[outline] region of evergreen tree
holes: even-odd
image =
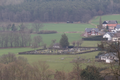
[[[65,35],[67,34],[63,34],[60,40],[60,44],[63,48],[67,48],[65,47],[69,46],[68,37]]]
[[[107,25],[106,29],[109,30],[109,27]]]
[[[14,23],[11,28],[12,31],[17,31],[17,28]]]

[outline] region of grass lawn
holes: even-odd
[[[105,15],[101,16],[102,22],[106,20],[117,20],[119,24],[120,22],[120,14],[116,15]],[[98,25],[99,23],[100,16],[98,16],[94,18],[91,22],[94,24]]]
[[[12,48],[10,49],[0,49],[0,56],[4,54],[6,54],[9,52],[15,53],[18,56],[22,56],[28,59],[28,62],[31,63],[39,60],[46,61],[50,67],[50,69],[56,70],[60,70],[71,71],[73,67],[73,63],[69,63],[74,59],[78,57],[83,58],[89,59],[87,58],[91,58],[95,59],[94,58],[98,53],[99,52],[94,52],[86,54],[74,55],[19,55],[16,53],[21,52],[33,50],[32,48]],[[65,32],[71,31],[75,31],[84,32],[85,28],[91,28],[95,27],[89,24],[75,24],[59,23],[44,23],[44,27],[40,30],[54,30],[60,32],[56,34],[31,34],[32,38],[33,37],[36,35],[41,35],[45,44],[49,45],[51,44],[51,40],[56,39],[56,42],[59,42],[60,39],[62,34]],[[83,33],[66,33],[66,34],[68,37],[69,42],[80,40],[83,37],[79,36]],[[84,46],[88,47],[92,46],[94,47],[99,42],[95,41],[83,41],[85,42],[81,45]],[[83,69],[86,65],[90,64],[93,64],[93,62],[91,63],[86,62],[84,66],[82,62],[81,64]],[[30,27],[33,25],[29,23],[28,27]],[[61,60],[61,58],[64,58],[64,60]],[[96,63],[98,67],[98,65],[100,64]]]
[[[0,49],[0,54],[1,52],[0,56],[4,54],[7,54],[9,52],[15,53],[17,57],[18,56],[22,56],[28,59],[28,62],[31,63],[41,60],[39,61],[46,61],[47,63],[50,67],[50,69],[56,70],[60,70],[71,71],[73,67],[73,63],[71,63],[71,61],[79,57],[85,59],[93,58],[94,60],[95,56],[99,53],[98,52],[86,53],[87,54],[72,55],[18,55],[18,52],[29,51],[30,50],[34,50],[30,48],[13,48],[9,49]],[[92,65],[93,63],[94,62],[91,63],[85,62],[83,66],[83,63],[81,63],[82,67],[80,68],[85,68],[87,64]],[[100,64],[96,63],[96,67],[97,66]],[[61,60],[61,58],[64,58],[64,60]]]
[[[0,49],[0,54],[1,52],[0,56],[4,54],[7,54],[9,52],[15,53],[17,57],[18,56],[22,56],[28,59],[28,62],[31,63],[36,62],[40,60],[41,61],[46,61],[50,68],[50,69],[54,70],[58,70],[71,71],[73,67],[73,63],[70,62],[75,59],[80,57],[81,58],[85,59],[89,59],[89,58],[94,60],[95,56],[98,54],[98,50],[97,52],[93,52],[84,54],[74,55],[19,55],[16,53],[25,51],[34,50],[30,48],[12,48],[10,49]],[[99,64],[101,63],[94,63],[94,61],[89,63],[89,62],[86,61],[86,62],[80,64],[82,65],[81,68],[84,68],[88,65],[93,65],[94,64],[99,67],[100,65],[100,67],[104,66]],[[61,60],[61,58],[64,58],[64,60]]]
[[[71,71],[73,67],[73,63],[71,63],[71,61],[79,57],[82,58],[86,59],[93,58],[94,60],[95,56],[99,53],[98,52],[94,52],[90,53],[77,55],[19,55],[22,56],[28,59],[29,63],[31,63],[39,60],[42,61],[40,60],[45,61],[46,61],[50,67],[50,69],[57,70]],[[92,62],[90,63],[86,62],[85,63],[81,63],[82,67],[81,65],[81,68],[85,68],[87,64],[88,65],[92,65],[94,63]],[[98,66],[100,65],[96,63],[95,65]],[[64,58],[64,60],[61,60],[61,58]]]
[[[68,23],[70,24],[66,23],[43,23],[44,27],[41,29],[39,30],[54,30],[58,32],[59,33],[53,34],[31,34],[32,38],[33,37],[36,35],[41,35],[44,43],[48,45],[46,46],[50,45],[52,40],[56,39],[56,42],[59,42],[61,38],[61,35],[65,33],[63,32],[77,31],[81,32],[79,33],[66,33],[66,34],[68,37],[69,42],[71,43],[72,41],[76,41],[82,39],[81,34],[84,32],[85,28],[91,28],[95,27],[89,24],[78,24],[72,23],[74,24]],[[25,24],[29,27],[32,27],[32,23],[28,23],[27,25],[27,23]]]
[[[80,46],[85,47],[97,47],[97,44],[101,42],[99,41],[84,41],[82,45]]]
[[[0,56],[4,54],[6,54],[10,52],[13,53],[17,54],[18,52],[22,52],[26,51],[35,50],[31,48],[8,48],[6,49],[0,49]]]
[[[48,45],[50,45],[52,41],[52,40],[56,39],[56,42],[59,42],[61,38],[61,35],[64,33],[58,33],[54,34],[32,34],[32,37],[36,35],[41,35],[44,43]],[[79,40],[83,37],[79,36],[82,34],[78,33],[66,33],[66,34],[68,38],[69,43],[70,42]]]
[[[69,23],[43,23],[44,27],[39,30],[54,30],[58,32],[64,32],[73,31],[77,31],[84,32],[85,28],[91,28],[95,27],[89,24],[81,24],[71,23],[73,24]],[[27,25],[27,26],[31,28],[32,26],[32,24],[30,23],[25,25]]]

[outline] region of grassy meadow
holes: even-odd
[[[81,66],[82,64],[81,68],[84,68],[88,65],[93,65],[94,64],[94,60],[93,62],[87,62],[87,59],[93,59],[93,61],[95,57],[98,53],[99,52],[85,53],[87,54],[72,55],[18,55],[18,51],[19,52],[25,51],[34,50],[30,48],[11,48],[7,49],[0,49],[0,56],[4,54],[7,54],[9,52],[15,53],[17,57],[18,56],[21,56],[27,58],[29,63],[32,64],[33,62],[42,61],[46,61],[50,68],[50,69],[54,70],[58,70],[71,71],[73,67],[73,63],[71,63],[71,61],[76,59],[80,57],[80,58],[85,59],[86,59],[86,62],[82,63],[81,61]],[[99,67],[100,63],[95,63],[95,65]],[[65,58],[63,60],[60,58]]]
[[[113,14],[115,15],[105,15],[101,16],[102,22],[106,20],[117,20],[119,24],[120,22],[120,14],[115,14],[117,15]],[[96,25],[100,24],[99,23],[100,16],[96,16],[91,22]]]
[[[62,33],[70,31],[69,32],[71,31],[75,31],[84,32],[85,28],[91,28],[95,27],[89,24],[84,24],[80,23],[82,24],[78,23],[43,23],[44,27],[43,27],[39,30],[54,30],[58,32],[59,34],[59,32]],[[26,23],[26,27],[27,25],[30,29],[32,27],[32,23]]]
[[[27,51],[34,50],[34,49],[27,47],[29,48],[14,48],[0,49],[0,56],[4,54],[7,54],[8,52],[15,53],[17,57],[18,56],[22,56],[28,59],[28,62],[31,63],[41,60],[42,61],[46,61],[50,67],[50,69],[56,70],[60,70],[71,71],[73,67],[73,63],[71,63],[71,61],[79,57],[82,58],[87,59],[91,58],[94,59],[94,58],[98,53],[99,52],[94,52],[86,54],[74,55],[18,55],[18,52],[22,52]],[[46,46],[50,45],[52,40],[55,39],[56,39],[56,42],[59,42],[60,39],[62,34],[65,33],[68,37],[69,42],[80,40],[82,38],[81,34],[84,32],[85,28],[93,28],[95,27],[89,24],[78,24],[72,23],[74,24],[60,23],[43,23],[44,27],[39,30],[54,30],[58,32],[59,33],[53,34],[31,34],[32,38],[33,37],[36,35],[41,35],[44,43],[48,45]],[[83,46],[89,47],[91,46],[93,47],[97,46],[98,41],[84,41],[82,45]],[[86,62],[85,62],[83,66],[83,63],[81,63],[82,67],[80,68],[84,68],[86,65],[90,64],[93,64],[93,62],[90,63]],[[23,23],[26,24],[28,28],[31,28],[32,27],[32,23]],[[79,33],[68,33],[70,32],[74,32],[72,31],[76,31]],[[64,58],[64,60],[61,60],[61,58]],[[96,63],[97,66],[100,64]]]
[[[66,33],[66,34],[68,37],[69,42],[71,43],[72,41],[76,41],[82,39],[81,33],[82,34],[85,30],[85,28],[93,28],[95,27],[89,24],[76,24],[78,23],[74,24],[76,23],[71,24],[65,23],[44,23],[43,25],[45,26],[39,30],[54,30],[58,32],[59,33],[53,34],[31,34],[32,37],[36,35],[41,35],[44,43],[48,45],[50,45],[52,40],[56,39],[56,42],[59,42],[62,34],[65,33]],[[72,31],[76,31],[79,33],[68,33],[70,32],[74,32]],[[33,26],[32,25],[32,24],[27,25],[29,24],[26,25],[29,27]]]
[[[63,69],[65,71],[71,71],[73,67],[73,63],[71,63],[73,59],[74,61],[75,59],[81,57],[79,58],[87,59],[91,58],[89,59],[94,59],[95,57],[98,53],[99,52],[93,52],[91,53],[86,54],[74,55],[19,55],[24,57],[27,58],[30,63],[35,62],[39,60],[42,61],[46,61],[50,67],[50,69],[57,70],[62,70]],[[83,68],[87,65],[89,64],[92,65],[93,63],[94,62],[88,63],[87,61],[84,63],[81,62],[82,66],[80,67]],[[98,64],[95,65],[98,66]],[[60,59],[63,58],[65,59]]]

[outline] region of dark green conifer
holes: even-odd
[[[60,43],[61,47],[65,48],[69,46],[68,37],[67,38],[66,34],[63,34],[60,40]]]

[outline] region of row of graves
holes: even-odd
[[[64,49],[48,49],[50,48],[46,49],[40,49],[31,51],[23,52],[19,52],[19,54],[35,54],[48,55],[57,55],[68,54],[72,55],[71,54],[75,55],[73,54],[80,54],[92,51],[96,51],[98,49],[96,48],[87,48],[83,47],[85,48],[72,48],[68,49],[70,48]]]

